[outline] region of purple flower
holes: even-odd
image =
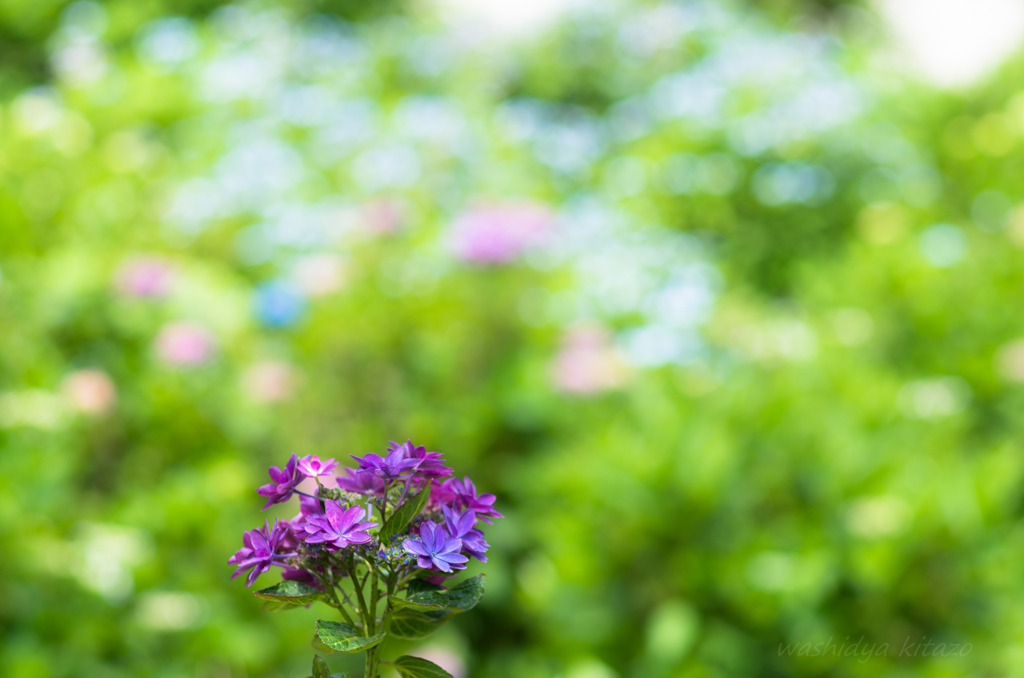
[[[382,494],[385,489],[385,481],[372,472],[365,470],[357,470],[349,468],[345,468],[346,476],[336,476],[337,487],[346,491],[364,494],[371,494],[378,495]]]
[[[324,510],[320,499],[304,495],[300,495],[300,512],[292,519],[289,522],[294,531],[301,534],[304,526],[307,521],[307,516],[312,515],[324,515]]]
[[[258,489],[258,494],[269,498],[262,510],[266,510],[272,505],[287,501],[292,495],[300,479],[296,472],[297,460],[297,454],[292,454],[284,470],[277,467],[270,467],[268,473],[274,482],[263,486]]]
[[[304,495],[300,495],[300,516],[304,517],[311,515],[324,515],[324,509],[320,499]]]
[[[379,524],[371,521],[362,521],[366,516],[366,510],[358,505],[342,510],[337,501],[327,500],[325,503],[326,515],[307,515],[304,529],[307,534],[305,538],[306,543],[325,543],[335,548],[329,550],[343,549],[352,544],[364,544],[371,541],[371,536],[364,531]]]
[[[228,563],[238,565],[231,578],[233,579],[247,570],[251,570],[247,578],[247,586],[251,586],[259,575],[269,570],[272,565],[285,566],[284,559],[298,555],[293,551],[288,551],[283,543],[291,533],[286,524],[276,521],[272,531],[267,521],[264,528],[258,528],[245,532],[243,536],[244,547],[229,559]]]
[[[361,458],[354,455],[350,455],[359,463],[360,470],[364,470],[372,473],[383,480],[387,484],[401,475],[410,475],[413,470],[419,466],[421,460],[407,458],[404,445],[389,449],[389,453],[385,459],[376,454],[370,453]]]
[[[293,551],[297,550],[301,543],[300,535],[298,534],[297,526],[293,521],[281,520],[280,523],[283,531],[283,535],[279,543],[279,548],[289,551]]]
[[[475,529],[476,517],[474,510],[468,509],[460,513],[444,505],[442,509],[445,517],[445,528],[451,538],[462,540],[462,552],[483,562],[488,562],[485,553],[489,546],[480,530]]]
[[[282,579],[300,582],[321,590],[323,590],[322,584],[311,574],[305,570],[297,568],[285,568],[282,573]]]
[[[445,572],[450,572],[454,569],[464,569],[468,558],[459,553],[462,548],[462,540],[455,538],[450,538],[445,530],[439,525],[430,521],[425,521],[419,527],[420,539],[409,538],[402,544],[407,552],[417,557],[417,563],[420,568],[435,569]]]
[[[309,455],[302,458],[298,463],[298,471],[307,477],[316,478],[329,475],[338,464],[333,458],[322,462],[318,456],[314,455]]]
[[[463,481],[453,477],[442,484],[443,489],[454,494],[454,504],[464,509],[472,509],[480,519],[492,525],[488,517],[500,518],[505,517],[494,509],[495,495],[491,494],[477,495],[475,485],[467,476]]]
[[[389,452],[402,451],[406,458],[419,460],[420,462],[415,471],[415,476],[422,479],[445,478],[453,474],[453,470],[443,465],[443,454],[436,452],[427,452],[425,446],[414,446],[409,439],[404,445],[393,442],[389,444]]]
[[[440,508],[445,505],[449,505],[456,501],[456,495],[452,489],[448,481],[442,482],[436,479],[432,479],[429,484],[430,492],[427,507],[430,510],[435,510]]]

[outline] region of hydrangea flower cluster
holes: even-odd
[[[466,568],[471,558],[486,563],[488,544],[477,524],[499,518],[494,494],[479,494],[470,478],[458,479],[444,462],[443,455],[407,441],[389,444],[385,454],[351,455],[357,466],[338,469],[341,474],[331,477],[339,462],[312,455],[302,458],[293,454],[282,468],[275,466],[268,470],[271,482],[257,489],[266,500],[264,510],[299,496],[299,513],[291,520],[278,520],[243,534],[243,546],[227,562],[237,566],[232,578],[245,574],[248,587],[274,566],[282,568],[282,582],[255,593],[272,609],[284,609],[321,602],[337,610],[344,622],[317,620],[314,647],[326,652],[367,652],[365,678],[377,678],[381,663],[391,664],[401,675],[447,675],[442,669],[418,657],[401,657],[389,663],[381,658],[385,637],[423,638],[457,614],[471,609],[483,594],[482,574],[446,589],[441,583]],[[313,675],[330,676],[324,659],[315,656]]]

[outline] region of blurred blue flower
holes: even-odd
[[[306,307],[306,299],[299,290],[291,284],[283,281],[269,281],[257,287],[254,297],[254,315],[261,324],[270,327],[283,328],[295,325],[305,313]]]

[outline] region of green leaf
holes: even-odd
[[[327,594],[315,588],[299,582],[289,580],[285,580],[273,586],[254,592],[255,597],[274,603],[282,603],[293,606],[307,605],[317,601],[326,599]]]
[[[351,678],[351,675],[347,672],[342,672],[330,673],[327,663],[320,656],[314,656],[313,665],[313,672],[311,678]]]
[[[405,532],[412,521],[422,510],[429,498],[430,492],[428,487],[416,494],[407,498],[404,502],[387,521],[380,531],[380,540],[386,540],[390,544],[394,536]]]
[[[406,655],[399,658],[393,662],[393,666],[396,668],[403,678],[452,678],[451,674],[435,664],[425,659],[412,656]]]
[[[469,611],[479,602],[484,592],[483,575],[477,575],[448,590],[442,588],[424,580],[413,580],[409,585],[405,598],[399,598],[395,596],[389,596],[389,600],[395,609],[410,608],[423,611],[450,610],[457,612]]]
[[[397,610],[406,607],[422,611],[448,610],[449,601],[447,597],[441,594],[425,594],[416,597],[402,598],[393,595],[389,596],[389,600],[393,608]]]
[[[484,593],[484,587],[483,574],[469,578],[447,591],[447,595],[450,600],[450,607],[458,611],[467,611],[475,607],[482,597]]]
[[[323,642],[318,635],[314,635],[311,644],[314,650],[323,652],[327,654],[331,654],[335,653],[335,650]]]
[[[413,579],[408,585],[405,598],[399,598],[395,596],[389,596],[389,600],[395,609],[406,607],[424,611],[447,609],[451,605],[447,594],[447,590],[441,587],[422,579]]]
[[[316,625],[317,634],[321,641],[333,650],[337,652],[351,653],[366,650],[382,641],[385,634],[381,632],[367,637],[361,636],[359,630],[348,624],[324,620],[317,620]]]
[[[390,633],[397,637],[405,639],[417,639],[424,638],[433,633],[446,623],[452,616],[446,612],[435,612],[430,614],[407,608],[396,610],[391,617]]]
[[[433,583],[425,579],[413,579],[408,583],[407,588],[408,595],[413,595],[425,592],[443,592],[448,590],[444,587]]]
[[[264,612],[273,612],[293,609],[302,606],[282,601],[273,601],[275,602],[268,601],[263,604],[263,608]]]
[[[314,655],[312,670],[312,678],[330,678],[330,670],[325,660],[318,655]]]

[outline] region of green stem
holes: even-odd
[[[354,627],[357,625],[344,606],[338,597],[333,572],[333,568],[327,567],[330,581],[329,586],[329,590],[337,608],[347,622]]]
[[[365,678],[376,678],[379,674],[379,667],[381,663],[386,663],[381,658],[384,644],[387,640],[387,634],[390,628],[391,612],[390,595],[394,594],[396,579],[395,573],[389,573],[386,579],[386,591],[384,595],[389,597],[385,600],[385,607],[382,619],[382,627],[386,635],[382,642],[367,652],[367,658]],[[372,599],[374,622],[376,625],[375,613],[381,597],[378,592],[378,578],[375,572],[372,578]],[[377,631],[375,626],[373,632]]]
[[[389,633],[391,620],[392,610],[390,599],[395,592],[396,577],[393,572],[389,577],[387,583],[387,594],[388,598],[386,602],[385,610],[383,620],[383,627],[385,634]]]
[[[385,634],[384,640],[368,652],[367,659],[367,667],[366,678],[376,678],[381,663],[390,664],[381,659],[384,643],[386,642],[391,620],[391,611],[390,597],[385,602],[385,608],[382,619],[382,627]],[[385,595],[389,596],[394,593],[395,576],[391,574],[387,577],[386,586],[387,592]],[[374,609],[379,601],[377,590],[377,579],[375,575],[373,580],[374,602]]]
[[[357,581],[356,570],[354,559],[350,558],[350,575],[353,580],[354,588],[356,594],[364,624],[364,628],[367,632],[372,634],[373,625],[367,611],[368,610],[362,590],[365,580],[361,583]]]
[[[366,676],[363,678],[375,678],[380,673],[381,657],[381,645],[384,644],[382,640],[380,644],[367,650],[367,665]]]
[[[371,608],[372,628],[371,633],[376,633],[376,611],[379,602],[378,587],[378,576],[375,571],[372,576],[371,591]]]

